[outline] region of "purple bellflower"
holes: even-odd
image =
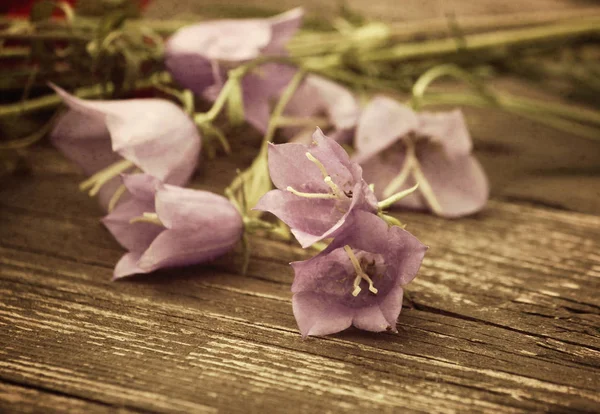
[[[300,27],[304,13],[302,8],[296,8],[271,18],[259,19],[218,20],[200,23],[182,28],[167,40],[165,56],[166,65],[173,78],[186,88],[211,101],[216,99],[227,77],[227,71],[260,56],[278,56],[286,54],[285,45]],[[296,69],[282,64],[271,63],[260,66],[242,79],[242,92],[246,119],[256,128],[262,132],[266,130],[270,114],[271,101],[276,99],[295,74]]]
[[[319,76],[313,75],[308,75],[301,86],[287,105],[285,112],[286,116],[297,118],[318,117],[325,116],[324,124],[320,125],[332,139],[339,143],[346,143],[351,141],[360,113],[360,107],[358,101],[351,91],[341,85]],[[311,142],[312,129],[296,132],[291,141],[307,144]]]
[[[81,189],[90,190],[91,195],[99,195],[101,206],[111,209],[124,191],[118,175],[126,171],[137,169],[150,174],[164,182],[176,185],[184,185],[189,179],[196,168],[201,147],[201,138],[193,121],[176,105],[166,100],[158,99],[141,99],[102,101],[87,101],[74,97],[58,87],[51,85],[70,109],[58,122],[51,134],[51,141],[65,156],[80,166],[86,175],[91,175],[90,179],[82,183]]]
[[[352,228],[338,237],[320,254],[308,260],[291,263],[296,275],[292,286],[293,298],[293,311],[301,333],[305,337],[309,335],[327,335],[341,331],[353,325],[360,329],[378,332],[388,330],[396,332],[396,322],[402,308],[403,288],[416,276],[427,248],[415,237],[408,232],[396,226],[389,227],[381,218],[364,211],[357,211]]]
[[[489,192],[487,179],[481,166],[472,154],[472,142],[462,113],[458,110],[436,113],[417,113],[389,98],[376,96],[363,111],[356,130],[355,143],[356,151],[352,159],[363,166],[365,180],[374,184],[376,195],[384,198],[418,184],[418,191],[398,201],[395,205],[417,209],[429,209],[439,216],[453,218],[477,212],[483,208],[488,198]]]
[[[119,205],[102,220],[104,224],[122,246],[128,250],[115,267],[113,280],[136,274],[148,273],[161,268],[181,266],[209,261],[231,250],[242,237],[244,227],[242,217],[234,206],[224,197],[210,192],[183,188],[162,183],[157,179],[147,174],[123,175],[122,179],[131,196]]]
[[[309,145],[290,143],[269,146],[268,161],[270,176],[277,189],[268,192],[258,202],[254,209],[271,212],[288,225],[296,238],[303,247],[307,247],[323,239],[334,237],[345,229],[352,218],[351,213],[356,210],[364,210],[375,214],[378,210],[377,199],[362,177],[362,169],[358,164],[351,162],[345,150],[333,140],[326,137],[318,127],[313,136],[313,142]]]

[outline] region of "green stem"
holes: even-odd
[[[600,141],[600,128],[589,127],[578,123],[563,119],[546,115],[539,111],[532,111],[530,108],[525,111],[523,107],[515,106],[513,101],[502,99],[496,101],[492,101],[481,96],[473,94],[437,93],[428,95],[422,102],[423,105],[463,105],[484,108],[499,108],[522,117],[550,126],[556,129],[576,135],[583,138]]]
[[[261,155],[264,151],[266,154],[267,145],[273,138],[278,125],[279,120],[283,113],[287,105],[300,85],[306,75],[306,71],[303,69],[299,69],[294,76],[281,95],[279,100],[272,113],[271,117],[265,136],[264,136],[261,148]]]
[[[563,23],[551,24],[530,28],[506,30],[465,36],[465,42],[459,50],[456,39],[450,38],[400,45],[386,49],[365,53],[358,58],[363,62],[405,61],[416,59],[424,59],[438,57],[459,52],[474,52],[484,50],[492,50],[507,47],[523,47],[543,43],[549,43],[574,39],[600,32],[600,20],[596,18],[570,23]]]
[[[0,118],[23,115],[23,113],[36,112],[56,108],[62,103],[62,99],[56,94],[50,94],[37,98],[28,100],[23,102],[5,105],[0,105]],[[104,86],[100,84],[79,88],[72,93],[79,98],[85,99],[101,97],[111,93],[114,89],[114,85],[109,82]],[[156,74],[148,78],[136,82],[135,87],[139,89],[153,86],[156,81],[156,76],[160,76],[160,74]]]

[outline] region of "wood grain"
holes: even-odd
[[[41,147],[37,156],[57,161],[38,165],[0,187],[0,378],[5,390],[0,404],[11,411],[16,405],[32,412],[57,399],[70,400],[63,410],[101,412],[112,406],[128,410],[168,412],[329,412],[367,410],[422,412],[591,412],[599,407],[600,367],[600,256],[596,247],[600,236],[600,217],[494,200],[484,212],[471,218],[449,221],[417,213],[401,214],[411,231],[431,247],[418,277],[409,287],[397,334],[371,334],[353,330],[329,337],[301,340],[291,310],[291,270],[287,264],[308,254],[295,246],[255,238],[248,276],[237,275],[238,256],[233,255],[212,264],[162,272],[115,283],[109,282],[113,266],[123,252],[97,220],[99,211],[94,201],[75,191],[79,176],[51,150]],[[229,169],[230,158],[205,165],[212,172]],[[199,175],[195,185],[216,188],[222,184]]]

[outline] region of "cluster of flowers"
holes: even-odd
[[[471,140],[461,113],[417,113],[387,97],[377,96],[362,109],[354,95],[342,86],[315,75],[308,75],[285,108],[286,117],[305,118],[327,115],[328,138],[319,129],[311,135],[297,128],[286,128],[282,134],[292,136],[289,143],[268,146],[268,163],[271,180],[277,189],[267,192],[254,209],[271,212],[286,224],[304,248],[324,240],[331,241],[324,251],[309,260],[292,263],[295,275],[292,288],[294,313],[303,336],[335,333],[352,325],[371,331],[394,330],[402,303],[403,287],[415,277],[427,248],[383,211],[393,205],[425,209],[449,218],[478,211],[485,203],[488,193],[486,177],[471,153]],[[206,262],[230,250],[243,238],[246,214],[227,198],[209,192],[184,188],[197,167],[202,140],[195,122],[179,106],[160,98],[85,102],[52,85],[69,108],[51,134],[52,143],[91,176],[80,187],[99,197],[100,203],[109,213],[102,221],[128,253],[116,264],[114,279],[164,268]],[[167,41],[165,64],[175,80],[198,95],[215,102],[226,82],[228,71],[246,62],[266,56],[284,56],[285,45],[301,25],[302,9],[296,9],[270,19],[228,20],[201,23],[180,30]],[[277,99],[298,70],[288,64],[269,62],[246,75],[241,82],[245,120],[264,133],[270,121],[272,100]],[[354,148],[351,158],[340,144],[351,144]],[[418,186],[418,192],[408,190]]]

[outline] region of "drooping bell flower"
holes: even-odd
[[[164,182],[176,185],[185,185],[197,166],[201,145],[201,138],[193,121],[176,105],[169,101],[161,99],[140,99],[99,101],[89,101],[80,99],[55,86],[51,85],[70,109],[58,122],[51,134],[51,141],[65,156],[79,165],[90,178],[82,184],[81,189],[90,190],[90,195],[99,195],[101,205],[105,208],[113,208],[124,190],[118,177],[120,173],[138,171],[149,173]]]
[[[280,56],[286,54],[285,45],[300,27],[304,12],[300,7],[270,18],[256,19],[231,19],[203,22],[182,28],[167,40],[165,50],[165,61],[167,68],[175,80],[198,95],[214,102],[227,78],[227,71],[261,56]],[[263,133],[267,127],[271,102],[278,96],[294,75],[296,69],[282,64],[269,63],[261,66],[245,76],[242,82],[242,92],[246,119]]]
[[[115,267],[113,280],[136,274],[148,273],[158,269],[202,263],[213,259],[231,250],[242,237],[244,227],[242,217],[234,206],[224,197],[210,192],[183,188],[162,183],[157,179],[147,174],[134,174],[121,177],[131,196],[101,220],[122,246],[128,250]]]
[[[360,107],[357,99],[350,90],[337,83],[317,75],[308,75],[287,105],[284,113],[286,117],[290,117],[300,120],[309,118],[314,120],[308,128],[302,129],[294,128],[286,134],[293,136],[292,141],[309,144],[315,125],[326,131],[329,137],[339,143],[347,143],[351,141],[360,113]]]
[[[305,337],[309,335],[327,335],[341,331],[353,325],[360,329],[377,332],[389,330],[396,332],[396,322],[402,308],[403,288],[416,276],[427,248],[415,237],[408,232],[396,226],[389,227],[380,217],[363,211],[357,211],[350,231],[345,232],[337,238],[320,254],[308,260],[292,263],[295,275],[292,287],[293,297],[293,311],[301,333]]]
[[[326,136],[318,128],[313,135],[313,142],[309,145],[290,143],[269,146],[268,163],[271,179],[277,188],[264,195],[254,209],[271,212],[288,225],[292,232],[303,247],[307,247],[323,239],[334,237],[342,231],[352,212],[356,210],[364,210],[375,214],[378,210],[377,199],[362,177],[362,169],[358,164],[351,162],[348,155],[340,145]]]
[[[428,209],[440,216],[451,218],[474,213],[482,209],[487,201],[489,193],[488,182],[482,167],[472,154],[472,142],[462,113],[458,110],[447,112],[431,113],[425,112],[417,113],[389,98],[376,96],[365,109],[360,118],[356,132],[355,141],[356,152],[352,158],[363,167],[365,180],[374,184],[376,194],[380,197],[388,197],[392,194],[419,184],[418,191],[397,202],[395,205],[415,209]]]

